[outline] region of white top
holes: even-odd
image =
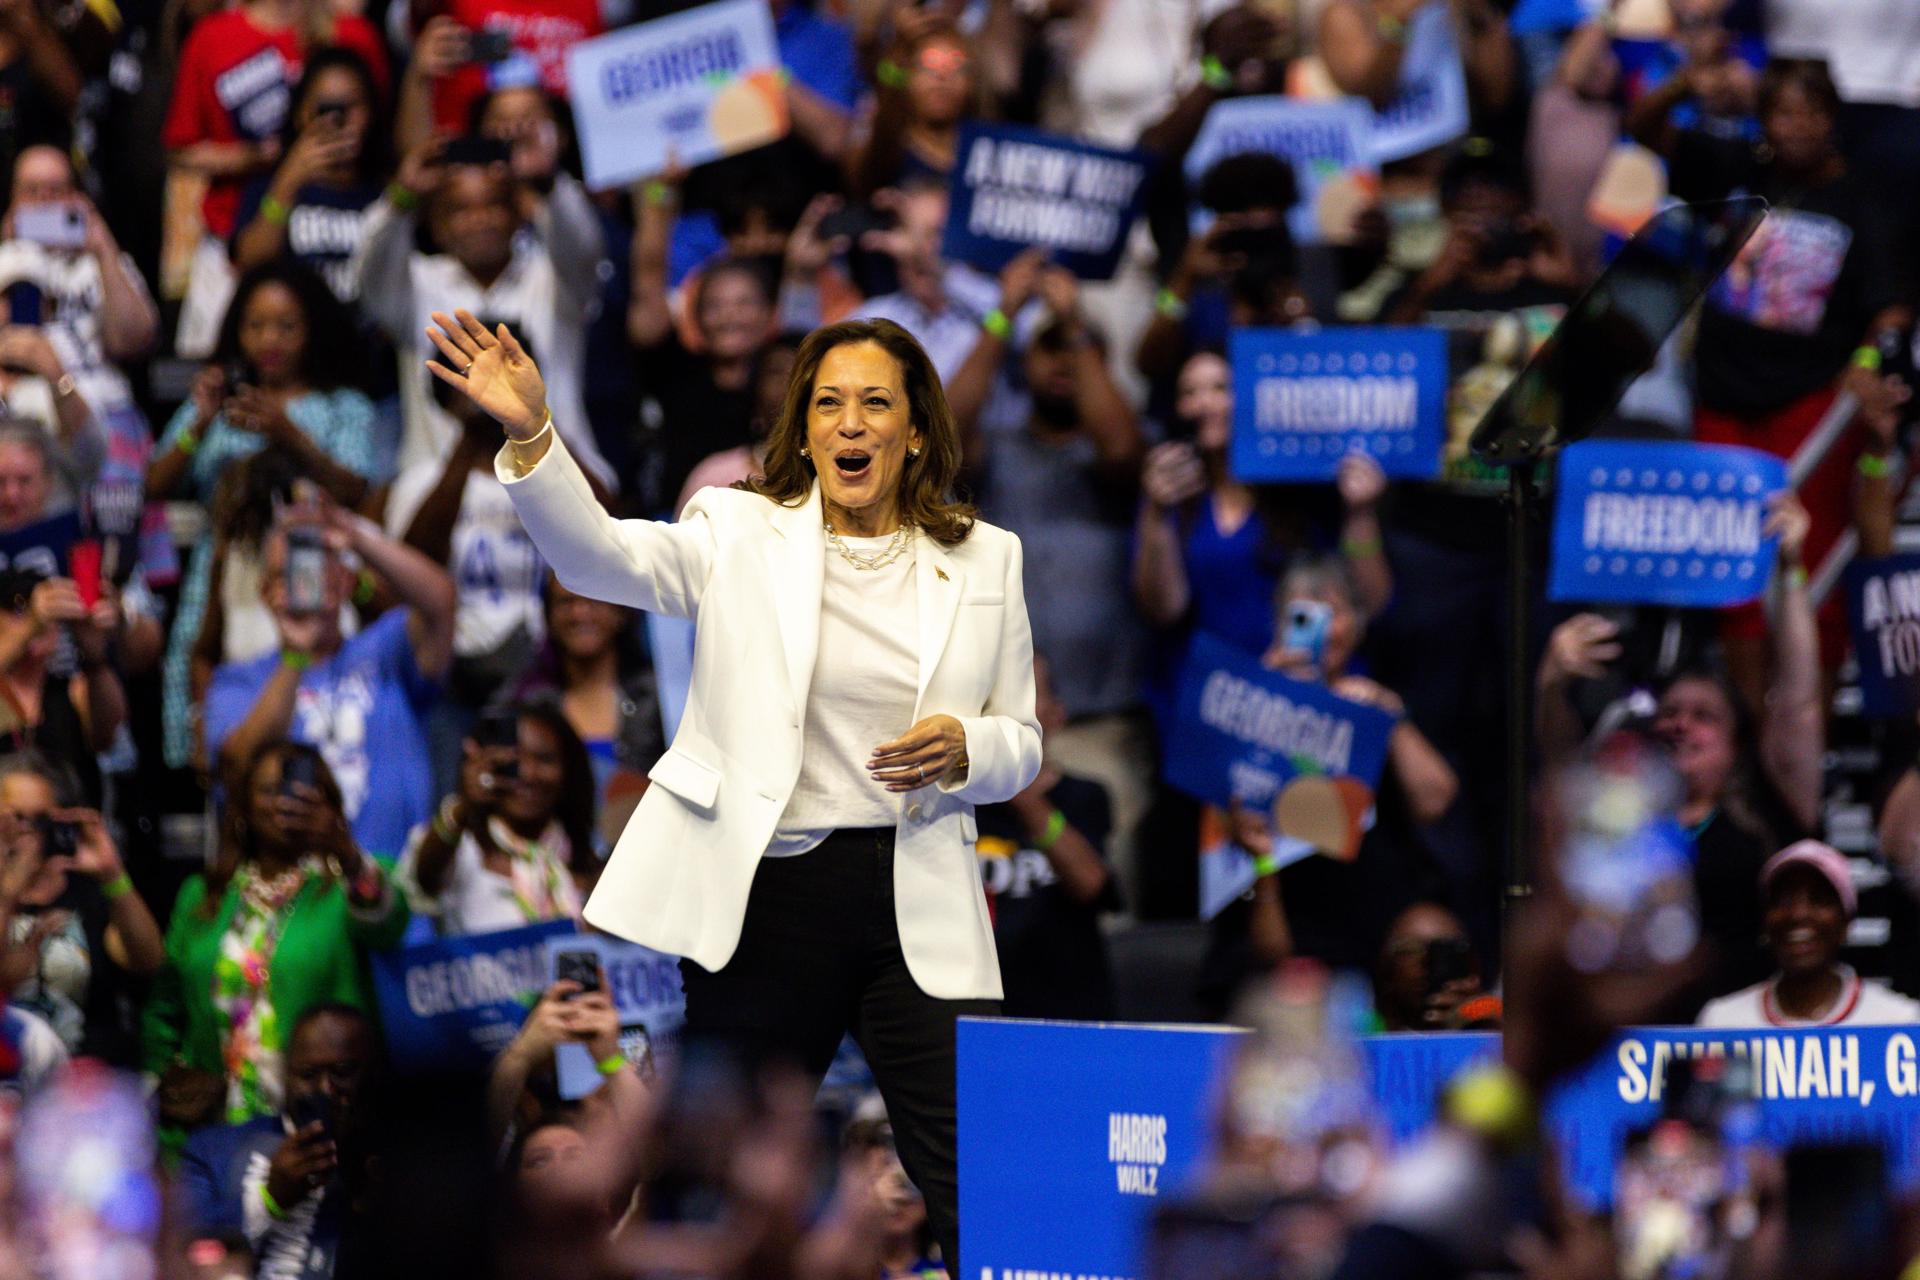
[[[1841,996],[1819,1017],[1801,1020],[1783,1014],[1772,994],[1777,977],[1707,1003],[1696,1020],[1696,1026],[1722,1028],[1798,1027],[1843,1025],[1872,1026],[1920,1023],[1920,1003],[1898,994],[1877,982],[1863,981],[1849,965],[1836,965],[1842,976]]]
[[[452,535],[449,566],[458,589],[454,641],[454,654],[466,659],[493,651],[523,626],[536,644],[545,637],[541,593],[545,566],[519,519],[502,484],[489,467],[469,471]],[[444,473],[446,457],[412,463],[400,473],[393,484],[386,511],[387,532],[401,539]]]
[[[1767,45],[1776,55],[1825,59],[1843,99],[1850,103],[1879,103],[1920,107],[1920,6],[1909,0],[1769,0],[1766,6]]]
[[[54,249],[16,238],[0,245],[0,290],[17,281],[31,281],[42,289],[43,329],[92,411],[101,418],[132,405],[132,394],[124,374],[105,354],[100,322],[104,299],[104,283],[100,263],[90,251]],[[123,252],[121,264],[126,280],[138,291],[145,293],[144,281],[132,258]]]
[[[419,886],[414,870],[418,851],[428,831],[427,823],[413,829],[396,872],[415,912],[437,919],[441,936],[464,936],[523,927],[546,919],[579,918],[582,901],[568,869],[569,845],[564,831],[554,822],[537,842],[519,840],[496,818],[489,825],[497,846],[507,855],[511,875],[503,875],[487,867],[481,847],[471,832],[463,832],[439,895],[429,895]]]
[[[836,829],[896,826],[902,797],[873,780],[865,765],[875,747],[908,730],[918,697],[918,600],[914,567],[919,538],[914,536],[905,555],[877,570],[857,569],[829,545],[826,551],[818,650],[804,714],[802,763],[798,780],[766,856],[791,856],[809,851]],[[857,554],[883,551],[892,537],[841,538]]]

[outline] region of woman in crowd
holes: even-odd
[[[1677,817],[1693,839],[1702,932],[1718,954],[1709,990],[1724,992],[1757,980],[1766,970],[1758,943],[1763,927],[1753,887],[1771,851],[1816,827],[1819,819],[1825,734],[1815,621],[1802,560],[1810,517],[1791,495],[1777,502],[1765,529],[1780,538],[1780,587],[1771,638],[1775,662],[1758,727],[1724,672],[1716,668],[1687,668],[1667,681],[1657,697],[1653,731],[1669,750],[1683,790]],[[1604,677],[1623,651],[1618,625],[1598,615],[1582,613],[1554,629],[1537,675],[1537,726],[1542,755],[1549,761],[1569,758],[1586,733],[1572,699],[1576,681]]]
[[[443,936],[476,934],[558,919],[577,920],[598,866],[594,853],[594,779],[586,748],[558,704],[537,700],[485,717],[475,735],[464,743],[458,791],[445,797],[433,820],[415,831],[402,860],[402,874],[426,913],[437,917]],[[513,745],[488,741],[492,716],[517,737]]]
[[[553,698],[583,745],[591,763],[602,837],[596,845],[603,854],[617,834],[646,785],[646,774],[665,747],[656,682],[640,636],[638,616],[630,610],[572,592],[549,574],[544,595],[547,641],[512,696],[518,701]]]
[[[623,479],[623,492],[637,497],[643,509],[662,508],[680,493],[693,468],[711,453],[749,445],[755,394],[753,379],[755,357],[772,333],[776,316],[772,285],[758,267],[746,261],[728,258],[706,265],[690,289],[691,350],[675,326],[670,297],[668,247],[680,196],[677,182],[664,180],[649,185],[640,205],[632,252],[632,278],[627,321],[628,336],[635,347],[641,394],[658,406],[662,427],[653,434],[652,453],[660,473]]]
[[[1142,500],[1136,526],[1133,590],[1141,614],[1152,626],[1206,631],[1251,653],[1265,652],[1274,635],[1274,591],[1288,555],[1330,541],[1331,528],[1316,529],[1307,510],[1313,499],[1290,488],[1284,502],[1231,476],[1228,461],[1233,413],[1231,370],[1219,351],[1200,351],[1184,362],[1176,386],[1177,437],[1149,451],[1142,476]],[[1364,454],[1342,459],[1337,486],[1342,508],[1339,543],[1357,585],[1361,610],[1370,617],[1385,607],[1392,593],[1391,571],[1382,550],[1378,505],[1386,487],[1382,471]]]
[[[1913,1024],[1920,1021],[1920,1003],[1863,979],[1839,957],[1858,904],[1848,859],[1830,846],[1811,839],[1796,842],[1769,858],[1758,878],[1764,938],[1776,970],[1771,978],[1707,1003],[1698,1016],[1697,1026],[1720,1028]]]
[[[189,400],[180,407],[164,431],[147,475],[147,497],[160,501],[185,494],[206,503],[227,465],[273,443],[294,456],[304,475],[325,488],[341,506],[358,507],[371,493],[374,445],[372,404],[354,385],[353,325],[343,308],[317,276],[298,264],[278,260],[249,271],[240,281],[222,327],[214,359],[196,377]]]
[[[187,1127],[221,1118],[234,1124],[281,1109],[283,1035],[311,1005],[333,1001],[372,1008],[364,952],[393,945],[405,931],[409,909],[378,864],[359,850],[342,809],[339,788],[323,758],[309,746],[276,739],[259,747],[234,779],[217,863],[186,881],[176,901],[166,940],[167,962],[156,979],[144,1016],[146,1070],[161,1078],[163,1121]]]
[[[97,806],[103,802],[99,753],[109,750],[128,718],[128,701],[110,654],[122,622],[117,598],[109,586],[89,608],[71,578],[48,578],[32,586],[28,594],[0,601],[0,750],[35,748],[73,768],[85,802]],[[64,630],[71,638],[78,671],[56,662]]]
[[[373,75],[362,58],[346,48],[320,49],[308,60],[294,94],[282,139],[283,155],[270,178],[257,182],[243,195],[232,249],[235,268],[245,271],[286,256],[320,275],[343,303],[351,304],[357,295],[350,259],[360,240],[363,218],[390,178],[395,164],[390,142],[391,131]]]
[[[689,475],[675,504],[676,514],[703,487],[723,488],[764,474],[767,438],[778,415],[802,334],[784,333],[767,342],[756,355],[750,382],[754,399],[747,443],[711,454],[700,462]]]
[[[912,36],[899,41],[877,72],[879,82],[866,140],[856,146],[849,160],[849,190],[856,200],[867,200],[883,188],[897,188],[918,178],[945,181],[954,167],[960,126],[977,113],[979,87],[972,49],[960,30],[947,22],[925,24]]]
[[[98,812],[80,807],[79,786],[70,769],[35,750],[0,758],[0,817],[9,858],[34,858],[39,867],[19,898],[10,942],[31,941],[36,953],[31,974],[10,993],[11,1002],[41,1015],[71,1051],[121,1061],[131,1059],[115,998],[121,988],[120,974],[143,978],[159,970],[166,956],[160,928],[127,875],[117,847]],[[63,831],[72,846],[51,847],[48,834]]]

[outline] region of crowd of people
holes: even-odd
[[[495,468],[501,428],[427,373],[430,310],[507,325],[541,365],[554,429],[612,512],[671,521],[700,490],[758,476],[802,336],[840,319],[891,319],[926,348],[959,429],[964,499],[1021,539],[1046,766],[1021,795],[975,815],[1008,1015],[1099,1020],[1137,1014],[1141,977],[1111,955],[1129,930],[1203,918],[1190,956],[1145,983],[1202,1019],[1246,1017],[1245,991],[1303,991],[1302,960],[1366,976],[1365,1029],[1396,1033],[1500,1027],[1506,1008],[1514,1089],[1546,1088],[1601,1025],[1633,1018],[1720,1027],[1920,1022],[1920,962],[1901,895],[1920,892],[1920,785],[1914,725],[1875,725],[1878,852],[1831,847],[1827,741],[1850,658],[1833,557],[1894,550],[1910,462],[1920,154],[1920,5],[1885,0],[770,0],[789,130],[777,143],[609,191],[586,187],[566,92],[571,45],[684,6],[605,0],[251,0],[126,7],[9,0],[0,25],[0,904],[1,1074],[27,1100],[77,1087],[68,1059],[99,1059],[145,1078],[167,1184],[166,1247],[205,1276],[454,1274],[498,1260],[504,1274],[915,1275],[943,1267],[876,1097],[839,1116],[837,1163],[823,1156],[805,1079],[745,1079],[694,1053],[672,1071],[625,1043],[610,995],[562,980],[540,996],[488,1079],[404,1080],[386,1068],[368,957],[407,945],[580,917],[685,703],[691,643],[685,626],[569,591],[540,559]],[[1583,769],[1623,733],[1666,761],[1701,947],[1658,990],[1607,1003],[1604,972],[1548,953],[1544,922],[1502,933],[1506,616],[1502,476],[1466,449],[1467,434],[1622,241],[1607,208],[1761,194],[1773,208],[1752,245],[1604,424],[1605,435],[1745,445],[1795,460],[1796,488],[1771,508],[1780,561],[1766,603],[1726,611],[1535,609],[1534,751],[1543,773]],[[1375,810],[1353,857],[1278,857],[1269,813],[1208,806],[1161,780],[1184,660],[1198,636],[1396,718]],[[1232,330],[1360,324],[1441,329],[1452,369],[1442,473],[1393,483],[1362,453],[1323,485],[1252,485],[1234,474]],[[1111,280],[1082,281],[1035,248],[994,273],[942,256],[962,129],[1014,123],[1152,158],[1145,207]],[[1302,175],[1264,151],[1187,164],[1214,107],[1254,95],[1355,99],[1388,120],[1415,60],[1459,75],[1459,128],[1387,161],[1301,222]],[[1330,1255],[1354,1276],[1423,1275],[1487,1261],[1444,1218],[1493,1158],[1445,1148],[1452,1192],[1395,1183],[1373,1211],[1342,1205]],[[1891,871],[1893,945],[1855,954],[1848,925]],[[583,1044],[606,1081],[582,1102],[557,1097],[553,1047]],[[1565,1221],[1522,1262],[1558,1276],[1584,1240]],[[1199,866],[1228,856],[1251,870],[1212,902]],[[1285,625],[1301,606],[1326,620],[1311,653]],[[1543,862],[1539,922],[1565,908]],[[26,1246],[6,1209],[0,1254]],[[391,1200],[439,1178],[403,1217]],[[473,1196],[501,1209],[473,1231]]]

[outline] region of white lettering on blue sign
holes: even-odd
[[[1199,712],[1202,724],[1252,745],[1293,758],[1305,756],[1327,773],[1341,775],[1349,773],[1354,731],[1350,722],[1309,706],[1300,706],[1282,696],[1222,669],[1210,673],[1201,692]]]
[[[1591,493],[1587,496],[1583,510],[1582,545],[1587,551],[1645,553],[1673,555],[1755,555],[1761,546],[1761,504],[1756,500],[1652,494]]]
[[[529,993],[538,992],[544,985],[545,968],[543,947],[536,944],[468,957],[460,957],[408,967],[405,974],[405,987],[409,1009],[416,1017],[427,1018],[499,1004],[519,1002]]]
[[[1659,1102],[1670,1062],[1732,1056],[1747,1059],[1753,1064],[1751,1097],[1769,1100],[1850,1099],[1866,1108],[1877,1093],[1881,1082],[1862,1075],[1859,1036],[1850,1034],[1803,1036],[1757,1036],[1747,1039],[1683,1042],[1627,1038],[1617,1048],[1617,1092],[1624,1103]],[[1914,1087],[1913,1042],[1898,1035],[1889,1041],[1885,1074],[1887,1087],[1894,1096],[1911,1096]],[[1898,1054],[1904,1040],[1904,1058]]]
[[[1167,1117],[1161,1114],[1116,1112],[1109,1115],[1108,1159],[1115,1167],[1118,1192],[1122,1194],[1156,1196],[1158,1172],[1167,1160]]]
[[[1419,382],[1408,376],[1311,376],[1303,377],[1262,379],[1256,389],[1256,424],[1262,431],[1407,431],[1417,426]]]

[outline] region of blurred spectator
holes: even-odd
[[[147,476],[147,493],[158,500],[187,491],[204,503],[211,498],[216,481],[232,462],[272,445],[292,456],[304,475],[345,506],[359,506],[372,491],[375,450],[373,405],[355,386],[352,322],[321,279],[297,263],[277,259],[250,270],[235,288],[214,357],[196,376],[191,395],[166,426]]]
[[[418,552],[385,536],[376,525],[328,505],[317,515],[283,521],[266,536],[264,555],[264,594],[279,633],[279,648],[241,662],[229,662],[214,672],[203,715],[209,770],[228,778],[268,742],[285,737],[317,749],[326,758],[359,847],[391,859],[399,853],[410,830],[432,813],[431,772],[421,719],[450,660],[455,610],[453,585],[443,570]],[[376,587],[382,582],[400,601],[349,639],[342,634],[341,608],[362,582]],[[373,575],[358,578],[344,559],[350,551]]]
[[[1702,15],[1676,30],[1674,41],[1660,48],[1654,67],[1640,67],[1624,87],[1629,104],[1625,120],[1627,131],[1638,141],[1659,153],[1669,154],[1682,129],[1732,141],[1753,141],[1761,131],[1755,116],[1760,69],[1765,63],[1764,46],[1737,40],[1715,16]]]
[[[0,603],[0,750],[35,748],[75,770],[85,802],[96,807],[104,801],[98,753],[108,750],[129,715],[126,694],[111,657],[124,625],[115,591],[103,583],[99,598],[87,605],[70,577],[48,576],[31,553],[17,555]],[[33,469],[39,437],[28,430],[0,426],[0,512],[5,512],[10,482]],[[45,490],[45,457],[38,454],[39,480],[31,482]]]
[[[555,1111],[555,1050],[563,1043],[583,1044],[607,1083],[601,1087],[608,1096],[594,1099],[618,1109],[633,1106],[640,1093],[641,1075],[626,1063],[620,1048],[619,1014],[606,990],[582,992],[577,983],[563,979],[543,990],[512,1040],[495,1060],[487,1082],[488,1137],[496,1152],[510,1146],[509,1171],[519,1174],[523,1191],[535,1190],[552,1163],[580,1153],[582,1132],[566,1124]],[[569,1132],[541,1136],[555,1122]],[[604,1226],[611,1230],[618,1210],[610,1212]]]
[[[316,749],[269,737],[236,765],[218,859],[210,869],[189,878],[177,898],[166,937],[167,961],[156,980],[144,1014],[145,1069],[161,1078],[161,1121],[187,1129],[221,1118],[230,1125],[275,1114],[288,1104],[283,1055],[286,1037],[310,1007],[335,1002],[370,1008],[362,949],[389,946],[398,940],[408,920],[407,903],[352,837],[333,773]]]
[[[394,181],[367,219],[355,268],[364,312],[383,329],[399,353],[404,429],[399,459],[402,470],[429,458],[444,458],[460,430],[434,399],[420,357],[428,353],[424,305],[464,309],[493,323],[508,322],[541,362],[555,426],[596,481],[609,487],[613,480],[593,441],[582,395],[585,328],[597,305],[602,239],[599,220],[579,182],[561,173],[546,197],[515,181],[509,166],[512,149],[498,139],[461,139],[459,147],[437,137],[408,152]],[[419,214],[423,205],[433,252],[418,248]]]
[[[249,1243],[262,1276],[285,1272],[317,1280],[338,1274],[343,1255],[350,1255],[353,1221],[363,1209],[369,1175],[366,1167],[379,1136],[372,1115],[380,1052],[377,1028],[367,1013],[353,1004],[326,1002],[308,1006],[290,1026],[284,1053],[284,1096],[278,1112],[201,1130],[190,1136],[182,1151],[178,1185],[185,1226],[195,1234],[238,1233]]]
[[[945,183],[954,168],[959,127],[979,112],[980,90],[972,47],[957,27],[936,22],[921,25],[912,36],[900,39],[879,66],[875,99],[866,123],[866,135],[854,148],[848,162],[848,186],[855,199],[868,200],[878,191],[925,178]]]
[[[549,573],[545,583],[546,643],[511,694],[516,702],[549,696],[557,701],[573,732],[581,739],[591,763],[599,822],[597,847],[603,855],[610,849],[647,784],[647,772],[665,748],[657,686],[643,646],[640,617],[628,609],[571,592]]]
[[[741,481],[763,475],[767,439],[780,412],[794,359],[803,335],[788,332],[768,341],[756,354],[750,382],[755,402],[748,421],[749,443],[709,454],[691,470],[675,505],[676,515],[702,487],[727,488]]]
[[[1373,968],[1375,1010],[1385,1032],[1420,1032],[1458,1029],[1488,1021],[1487,1014],[1474,1006],[1486,1002],[1479,960],[1464,926],[1448,908],[1435,902],[1418,902],[1405,909],[1391,924]],[[1491,1019],[1497,1027],[1497,1013]]]
[[[1333,542],[1329,504],[1299,487],[1257,489],[1231,477],[1228,462],[1233,420],[1231,368],[1219,352],[1204,349],[1186,360],[1175,386],[1176,437],[1149,450],[1143,470],[1132,573],[1134,601],[1148,624],[1181,636],[1204,631],[1255,655],[1267,650],[1275,630],[1274,595],[1281,571],[1291,554]],[[1341,461],[1336,487],[1344,509],[1337,541],[1358,586],[1362,608],[1370,618],[1385,608],[1392,594],[1392,573],[1383,553],[1378,508],[1387,486],[1383,472],[1367,454],[1350,454]]]
[[[518,738],[514,744],[495,743],[487,733],[463,742],[457,790],[445,796],[432,820],[411,832],[400,872],[421,911],[435,918],[444,937],[476,934],[558,919],[578,920],[599,865],[595,852],[594,780],[586,749],[556,703],[539,701],[485,714],[480,726],[495,718]]]
[[[1772,978],[1707,1003],[1698,1016],[1697,1025],[1717,1028],[1855,1025],[1911,1025],[1920,1020],[1920,1002],[1895,994],[1879,983],[1863,981],[1852,967],[1838,960],[1858,904],[1849,863],[1836,849],[1815,840],[1801,840],[1771,856],[1759,876],[1764,938],[1778,971]]]
[[[1421,40],[1423,29],[1430,25],[1443,29],[1442,42],[1454,46],[1461,64],[1475,121],[1484,129],[1511,108],[1524,91],[1517,50],[1507,28],[1506,9],[1494,0],[1334,0],[1319,12],[1319,51],[1334,85],[1342,92],[1365,98],[1382,113],[1399,99],[1404,87],[1401,77],[1409,48]]]
[[[79,104],[84,85],[81,67],[52,19],[37,0],[12,0],[0,9],[0,78],[10,108],[0,126],[0,172],[12,172],[16,163],[28,149],[37,146],[63,148],[70,144],[72,114]]]
[[[127,1063],[135,1059],[119,1009],[128,977],[143,978],[159,970],[166,957],[160,929],[126,872],[119,850],[99,813],[82,806],[73,771],[35,750],[0,757],[0,823],[4,823],[6,858],[34,869],[17,896],[9,941],[32,949],[32,966],[8,993],[11,1003],[37,1014],[53,1027],[68,1051]]]
[[[756,396],[752,376],[756,354],[774,331],[776,311],[769,280],[753,262],[730,258],[708,263],[689,289],[687,315],[696,349],[689,350],[670,312],[667,249],[681,190],[671,176],[645,184],[641,194],[632,249],[631,295],[628,303],[627,334],[635,348],[640,394],[657,407],[659,424],[651,457],[638,458],[640,473],[624,483],[629,499],[644,512],[666,504],[681,492],[694,467],[711,453],[747,445]]]
[[[1589,216],[1589,204],[1607,163],[1616,153],[1622,120],[1615,97],[1622,71],[1606,23],[1590,22],[1576,30],[1566,44],[1550,81],[1538,88],[1531,105],[1525,159],[1531,172],[1533,204],[1566,244],[1577,270],[1588,276],[1600,268],[1604,234]]]
[[[445,697],[433,708],[428,727],[437,793],[450,788],[459,766],[460,742],[476,710],[493,700],[524,668],[543,641],[545,624],[540,592],[547,572],[492,468],[501,438],[498,426],[465,397],[447,395],[436,382],[434,398],[458,423],[460,433],[441,457],[421,460],[400,474],[388,495],[384,522],[389,532],[430,560],[448,567],[456,589],[454,644]]]
[[[234,266],[244,272],[285,256],[321,276],[340,301],[351,304],[359,296],[351,259],[360,241],[369,210],[394,170],[389,130],[378,84],[364,59],[347,48],[325,48],[310,57],[292,95],[281,137],[282,153],[270,178],[253,181],[241,198],[232,248]]]
[[[60,486],[71,502],[81,497],[98,473],[108,448],[103,430],[45,330],[33,325],[8,325],[0,329],[0,414],[14,421],[37,424],[57,451],[53,460]]]
[[[1115,1016],[1112,974],[1101,924],[1102,912],[1119,910],[1122,903],[1116,878],[1107,864],[1105,846],[1111,823],[1109,798],[1101,785],[1048,763],[1025,790],[1008,802],[979,808],[976,849],[991,911],[1004,991],[1002,1013],[1009,1017],[1110,1020]],[[1050,662],[1035,658],[1036,714],[1044,735],[1059,731],[1067,723],[1064,708],[1053,690]]]
[[[1765,528],[1780,537],[1780,581],[1771,644],[1774,666],[1758,726],[1722,671],[1710,668],[1681,670],[1663,685],[1656,704],[1651,732],[1669,751],[1683,791],[1676,815],[1694,844],[1694,873],[1702,933],[1717,953],[1712,986],[1721,992],[1757,980],[1765,971],[1758,944],[1763,924],[1752,888],[1771,852],[1817,826],[1821,803],[1825,731],[1814,620],[1801,557],[1809,519],[1791,497],[1777,504]],[[1571,699],[1578,682],[1600,679],[1622,655],[1624,637],[1617,622],[1594,614],[1579,614],[1557,626],[1549,639],[1536,681],[1540,751],[1548,762],[1568,759],[1586,733]],[[1642,672],[1623,672],[1628,680],[1644,680]]]
[[[419,0],[409,6],[410,25],[418,32],[399,100],[400,146],[409,152],[436,131],[457,133],[468,127],[475,102],[507,84],[530,86],[563,98],[567,91],[565,54],[572,45],[601,33],[604,28],[602,8],[595,0]]]
[[[811,1265],[821,1267],[820,1274],[878,1274],[882,1280],[935,1280],[947,1272],[937,1258],[923,1199],[900,1163],[891,1126],[883,1114],[876,1118],[855,1118],[842,1133],[834,1196],[823,1217],[797,1257],[804,1274]],[[855,1260],[866,1266],[856,1272]]]

